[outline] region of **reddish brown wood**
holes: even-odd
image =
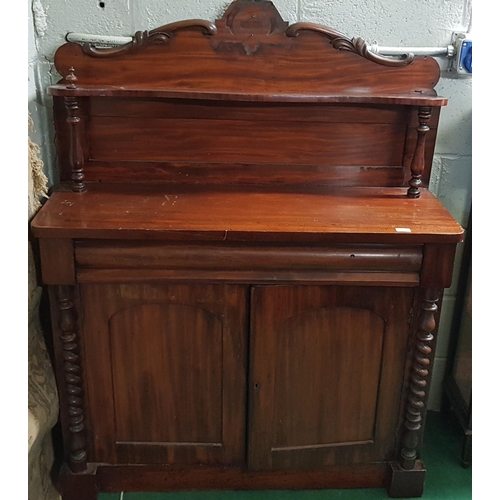
[[[281,271],[219,271],[144,269],[85,269],[78,272],[78,281],[82,283],[121,283],[125,281],[129,283],[160,283],[168,281],[187,283],[199,283],[200,281],[208,283],[257,284],[286,284],[293,282],[300,284],[328,284],[368,286],[380,286],[389,285],[409,287],[419,286],[420,281],[418,273],[370,272],[305,271],[301,272],[293,270]]]
[[[413,157],[411,164],[411,174],[412,176],[409,182],[410,186],[408,190],[408,197],[413,198],[420,198],[420,187],[422,183],[421,179],[425,166],[426,135],[429,130],[428,123],[431,117],[432,108],[428,106],[420,106],[418,110],[419,125],[417,129],[418,136]]]
[[[76,284],[74,253],[74,247],[72,239],[44,239],[39,240],[40,257],[43,283],[49,285],[71,285]]]
[[[275,90],[271,92],[261,91],[238,92],[237,88],[223,92],[196,90],[171,90],[167,88],[147,88],[132,86],[122,88],[107,84],[97,85],[90,85],[80,84],[76,89],[68,90],[66,85],[57,84],[47,87],[48,94],[57,97],[73,96],[82,97],[142,98],[177,99],[199,101],[199,100],[233,102],[238,103],[242,102],[247,103],[261,102],[268,103],[300,103],[349,104],[353,105],[360,104],[412,106],[416,105],[437,107],[447,105],[448,100],[442,97],[435,96],[433,92],[427,93],[419,91],[414,91],[406,93],[398,93],[395,88],[389,93],[376,93],[368,96],[365,91],[357,89],[346,89],[342,92],[335,92],[333,88],[330,92],[323,92],[319,90],[310,94],[301,95],[299,89],[286,93]]]
[[[87,371],[92,374],[88,381],[88,398],[94,429],[94,460],[98,462],[130,464],[164,463],[175,464],[221,464],[242,463],[244,459],[246,379],[246,295],[244,287],[217,285],[83,285],[82,290],[82,306],[85,317],[83,332],[86,341]]]
[[[70,130],[69,139],[69,152],[68,157],[71,170],[71,178],[73,182],[73,191],[80,193],[85,191],[83,165],[85,161],[82,146],[82,128],[81,119],[79,115],[80,106],[77,97],[71,96],[66,96],[64,100],[67,112],[67,122]],[[76,78],[71,72],[68,76],[69,81],[75,82]],[[74,88],[74,82],[67,86],[72,92]],[[69,77],[73,75],[73,79]]]
[[[60,341],[62,345],[62,356],[64,363],[64,377],[67,407],[67,420],[69,433],[69,440],[67,444],[69,451],[68,464],[73,472],[83,472],[87,467],[87,457],[85,435],[84,417],[83,384],[81,371],[81,361],[77,325],[75,319],[76,313],[72,299],[72,288],[65,285],[56,287],[56,296],[59,313],[58,327],[61,333]]]
[[[206,119],[251,122],[266,122],[271,114],[275,123],[291,121],[321,123],[397,124],[407,124],[418,125],[415,109],[409,106],[395,106],[370,104],[366,102],[357,105],[347,104],[310,103],[301,101],[296,103],[289,103],[255,102],[251,103],[239,102],[213,102],[209,100],[189,100],[146,98],[131,99],[114,97],[110,98],[102,97],[98,99],[93,98],[89,100],[90,106],[89,114],[96,117],[153,118],[169,119],[173,125],[176,120],[202,120]],[[433,115],[433,127],[437,126]]]
[[[268,103],[232,103],[149,98],[144,99],[97,98],[81,100],[81,112],[87,122],[105,119],[110,129],[103,132],[117,144],[112,148],[105,148],[107,156],[105,160],[96,158],[89,150],[90,137],[85,142],[85,177],[87,181],[118,182],[128,179],[138,182],[214,183],[289,184],[310,184],[379,186],[404,186],[411,176],[410,166],[416,146],[418,123],[416,109],[408,106],[385,106],[370,104],[347,105],[341,104],[335,105]],[[252,153],[252,149],[246,146],[249,155],[245,164],[240,157],[237,162],[221,163],[213,160],[222,160],[227,153],[227,147],[216,136],[222,156],[212,157],[207,163],[205,152],[207,138],[190,144],[191,156],[203,157],[203,162],[185,161],[173,161],[171,154],[177,147],[176,143],[160,142],[156,153],[166,161],[146,161],[145,157],[128,158],[124,161],[111,151],[127,149],[130,141],[124,141],[120,133],[123,124],[133,119],[147,123],[154,117],[153,123],[162,125],[168,135],[183,122],[187,128],[186,135],[191,136],[193,125],[206,130],[216,119],[222,137],[242,142],[257,129],[261,137],[273,136],[288,131],[293,123],[298,125],[290,130],[302,135],[302,122],[308,122],[303,127],[311,132],[315,130],[324,135],[323,128],[358,130],[358,134],[347,135],[341,150],[350,147],[353,155],[347,162],[340,163],[338,154],[325,158],[326,162],[321,165],[290,157],[288,164],[276,163],[277,151],[274,143],[268,152],[262,150],[262,144],[258,145],[260,163]],[[383,153],[385,158],[392,158],[391,163],[364,157],[353,145],[363,139],[359,134],[367,126],[375,130],[377,126],[386,131],[390,128],[402,131],[397,142],[394,137]],[[439,112],[438,108],[430,121],[425,146],[425,166],[422,176],[422,186],[427,186],[431,168]],[[60,122],[60,98],[55,97],[54,102],[60,159],[69,157],[69,137],[66,120]],[[66,162],[61,163],[61,180],[72,180]],[[232,125],[235,120],[239,123],[235,129]],[[157,135],[162,133],[160,129],[155,131]],[[358,129],[352,127],[354,121]]]
[[[436,327],[436,321],[435,316],[438,309],[437,303],[440,297],[438,289],[427,289],[420,305],[421,309],[418,326],[419,330],[416,337],[414,349],[414,354],[407,406],[404,424],[405,432],[403,436],[400,463],[401,467],[406,470],[414,470],[418,454],[418,448],[423,430],[423,422],[427,397],[427,388],[430,382],[430,378],[435,340],[433,333]]]
[[[69,72],[65,79],[68,83],[66,86],[67,89],[72,90],[77,89],[76,82],[78,79],[74,73],[74,68],[70,66],[69,71]]]
[[[73,434],[69,428],[71,415],[69,409],[72,403],[70,393],[66,390],[67,386],[66,378],[68,365],[65,358],[67,354],[61,339],[64,333],[60,328],[60,310],[57,296],[58,286],[50,285],[48,291],[50,302],[50,311],[52,331],[52,342],[54,353],[54,369],[56,377],[60,410],[59,415],[61,426],[65,461],[66,465],[61,468],[70,470],[68,464],[68,458],[71,453]],[[90,467],[89,463],[93,461],[93,452],[90,426],[91,422],[88,411],[88,402],[86,398],[87,390],[85,373],[82,366],[85,355],[84,339],[81,334],[81,307],[78,286],[70,286],[71,299],[73,309],[71,318],[74,322],[75,330],[78,334],[78,356],[80,364],[81,381],[85,434],[85,450],[87,454],[87,466]]]
[[[260,57],[231,52],[231,64],[227,65],[227,59],[213,51],[209,42],[187,34],[183,34],[171,44],[171,52],[152,46],[141,59],[132,60],[130,67],[124,68],[111,59],[89,59],[79,45],[73,43],[62,46],[55,55],[58,72],[66,76],[69,62],[73,62],[78,73],[79,85],[73,92],[76,96],[102,95],[106,96],[153,97],[248,101],[342,102],[440,106],[447,104],[447,99],[437,96],[433,89],[439,78],[439,69],[435,59],[417,56],[413,64],[405,68],[386,68],[360,58],[356,54],[331,50],[328,41],[318,37],[301,36],[291,39],[290,48],[286,52],[269,46],[265,51],[272,58],[281,57],[281,65],[273,67],[273,79],[269,78],[269,66],[261,64]],[[49,94],[62,96],[69,94],[64,85],[49,86]],[[195,67],[181,55],[187,52],[196,52],[200,63]],[[351,81],[342,77],[345,71],[351,72],[360,86],[353,87]],[[188,88],[179,78],[179,74],[185,74],[190,84]],[[301,73],[311,75],[308,79],[299,78]],[[371,88],[371,94],[360,89]],[[124,86],[123,75],[128,84]],[[250,89],[244,93],[240,89]],[[131,67],[136,60],[137,66]]]
[[[85,186],[83,182],[84,178],[83,170],[82,166],[84,162],[81,145],[80,126],[81,120],[78,114],[79,107],[77,97],[65,97],[65,104],[67,109],[68,115],[67,123],[70,125],[70,143],[69,162],[72,173],[71,177],[73,181],[73,190],[76,192],[81,192],[85,191]]]
[[[414,467],[410,470],[402,468],[400,464],[396,462],[391,462],[389,468],[386,487],[389,498],[417,498],[422,496],[424,491],[424,486],[426,474],[426,469],[423,463],[417,460]]]
[[[216,163],[154,162],[102,161],[88,160],[85,165],[85,176],[87,185],[91,182],[122,182],[127,179],[134,183],[151,183],[202,184],[216,187],[233,182],[247,185],[264,186],[273,186],[281,184],[300,186],[354,186],[358,187],[374,185],[393,187],[405,186],[404,173],[400,166],[355,166],[264,164]]]
[[[74,473],[65,466],[63,465],[58,478],[58,488],[64,500],[98,500],[99,488],[97,474],[98,468],[94,465],[89,465],[85,470],[80,473]]]
[[[450,244],[443,245],[429,244],[424,245],[424,258],[421,273],[421,286],[427,288],[447,288],[451,286],[453,277],[453,271],[456,249],[456,245]]]
[[[221,19],[215,21],[219,31],[212,43],[213,48],[218,52],[223,53],[234,51],[243,51],[247,55],[252,55],[263,47],[273,46],[286,47],[286,39],[283,35],[289,23],[283,20],[273,3],[269,1],[263,1],[257,4],[251,0],[241,0],[230,4]]]
[[[406,54],[398,58],[381,56],[370,51],[368,45],[363,39],[358,37],[350,39],[341,33],[328,27],[312,23],[296,23],[288,28],[285,33],[288,36],[297,36],[300,32],[305,31],[315,32],[327,37],[334,48],[338,50],[351,52],[359,55],[371,61],[384,66],[395,67],[404,67],[414,62],[414,54]]]
[[[255,184],[283,182],[288,184],[379,185],[403,186],[408,153],[414,151],[413,136],[404,130],[413,130],[413,115],[407,107],[384,108],[374,105],[293,105],[265,103],[214,106],[210,101],[183,101],[148,99],[93,98],[82,103],[87,115],[85,121],[89,123],[84,164],[87,181],[120,181],[125,178],[140,182],[170,181],[188,183],[251,183]],[[433,139],[426,149],[426,179],[431,165]],[[150,144],[147,156],[140,148],[139,131]],[[57,126],[63,144],[68,141],[65,123]],[[202,139],[193,140],[196,128],[203,132]],[[62,179],[71,178],[63,165]],[[59,153],[64,159],[71,154],[63,149]],[[303,151],[303,143],[309,143],[311,147]],[[312,157],[309,149],[316,151]]]
[[[407,199],[405,188],[375,188],[315,189],[279,188],[258,190],[247,187],[234,188],[224,187],[217,189],[205,187],[170,185],[109,185],[93,185],[83,196],[66,191],[54,193],[33,221],[32,226],[35,236],[56,238],[153,239],[184,241],[257,241],[403,244],[440,243],[457,243],[463,239],[463,230],[429,191],[423,191],[420,199]]]
[[[147,89],[163,89],[169,92],[180,92],[187,96],[203,93],[212,93],[213,98],[225,99],[238,94],[245,100],[252,94],[260,99],[272,96],[291,96],[299,94],[314,99],[330,95],[362,96],[365,100],[371,96],[390,96],[395,94],[428,98],[427,105],[444,105],[445,99],[431,100],[435,95],[434,87],[439,79],[439,67],[431,57],[408,57],[402,61],[397,58],[388,58],[370,53],[361,38],[351,40],[336,31],[326,27],[305,23],[299,23],[288,28],[272,3],[238,0],[230,5],[222,18],[215,22],[216,30],[211,23],[196,20],[164,26],[150,32],[138,33],[129,45],[116,49],[92,49],[74,44],[66,44],[57,51],[55,58],[56,69],[64,78],[72,65],[76,70],[79,80],[78,86],[95,85],[113,95]],[[263,61],[279,59],[280,64],[263,64]],[[62,88],[52,87],[52,92],[65,92]],[[198,61],[192,65],[194,56]],[[109,57],[95,57],[102,54]]]
[[[293,266],[297,271],[301,270],[402,271],[420,271],[422,259],[422,249],[418,246],[358,245],[312,246],[308,247],[290,246],[274,246],[251,244],[227,244],[167,245],[155,242],[108,240],[101,241],[82,241],[76,242],[75,260],[78,268],[125,269],[185,269],[228,270],[288,270]]]
[[[303,247],[229,243],[188,245],[170,245],[156,242],[126,241],[88,241],[77,242],[76,255],[78,282],[162,281],[168,279],[196,282],[201,279],[210,282],[271,283],[286,282],[291,280],[299,282],[319,282],[354,283],[364,286],[393,283],[405,286],[417,286],[419,282],[418,272],[421,266],[421,248],[417,246],[343,245]]]
[[[135,117],[120,118],[119,127],[115,118],[95,117],[89,127],[90,155],[93,160],[111,162],[115,161],[170,162],[183,161],[197,163],[209,158],[222,163],[242,162],[307,165],[399,166],[403,155],[405,130],[396,124],[335,124],[307,122],[274,122],[269,115],[265,127],[261,122],[243,121],[238,120],[228,121],[218,119],[194,120],[176,119],[174,128],[170,119],[151,118],[143,119]],[[142,145],[147,142],[148,147],[145,151]],[[304,144],[308,144],[308,148],[304,150]]]
[[[403,366],[395,362],[405,353],[409,327],[408,323],[413,290],[401,288],[299,287],[255,287],[252,294],[250,378],[249,467],[253,470],[310,468],[349,463],[364,463],[387,460],[395,445],[393,429],[398,417],[399,398],[394,396],[402,392]]]
[[[222,446],[221,408],[222,364],[222,322],[217,316],[198,307],[180,304],[159,303],[129,306],[114,313],[109,320],[109,337],[111,344],[114,389],[115,393],[116,433],[117,443],[123,446],[137,442],[153,446],[171,442],[186,445],[205,442],[207,446]],[[143,401],[143,408],[133,408],[138,399]],[[164,381],[161,387],[157,385],[157,378]],[[142,414],[148,408],[147,416]],[[141,422],[143,416],[146,421]]]
[[[205,490],[259,490],[282,489],[321,489],[362,487],[367,488],[379,488],[383,487],[387,470],[387,463],[374,463],[359,465],[346,465],[313,470],[299,471],[248,471],[243,468],[206,466],[195,467],[155,466],[117,466],[111,467],[103,466],[98,469],[99,484],[102,491],[172,491]]]
[[[131,42],[118,47],[108,48],[96,47],[89,43],[84,43],[82,47],[84,53],[93,57],[102,58],[109,58],[139,52],[149,45],[162,45],[167,43],[175,32],[181,30],[186,29],[201,28],[205,34],[212,35],[217,32],[215,25],[211,22],[200,20],[186,20],[168,24],[150,31],[136,32]]]
[[[424,161],[425,165],[421,177],[421,188],[428,188],[429,184],[430,176],[432,169],[432,164],[437,134],[437,127],[439,122],[440,108],[434,107],[431,117],[428,123],[429,130],[426,134]],[[408,121],[404,154],[402,162],[405,168],[405,184],[407,187],[411,176],[411,165],[415,151],[418,137],[418,113],[416,108],[412,108],[412,120]]]
[[[55,66],[64,79],[48,90],[54,97],[54,118],[62,182],[32,221],[33,233],[41,239],[43,280],[51,285],[51,304],[63,434],[69,465],[79,473],[62,472],[64,500],[95,499],[97,491],[370,487],[386,485],[391,496],[421,495],[425,470],[418,458],[433,358],[433,333],[443,288],[450,285],[455,249],[464,232],[428,188],[441,106],[448,101],[434,92],[440,69],[431,57],[386,58],[370,53],[362,38],[349,39],[332,28],[302,22],[289,27],[270,1],[235,0],[216,23],[198,20],[178,21],[147,32],[138,32],[128,46],[106,49],[65,43],[56,53]]]

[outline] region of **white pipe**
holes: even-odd
[[[83,34],[79,33],[75,33],[69,32],[65,37],[68,42],[83,43],[87,43],[101,45],[122,45],[131,42],[133,38],[130,36],[117,36],[97,35]]]
[[[411,53],[415,55],[442,56],[449,57],[453,57],[455,53],[455,49],[453,45],[449,45],[446,47],[399,47],[379,46],[376,42],[368,47],[371,52],[383,55],[393,56]]]
[[[450,58],[454,56],[455,50],[453,44],[446,47],[393,47],[379,46],[376,42],[368,47],[371,52],[383,55],[394,56],[412,53],[416,55],[441,56],[445,56]],[[133,38],[130,36],[117,36],[95,35],[76,33],[69,32],[66,36],[67,42],[83,43],[87,43],[99,45],[122,45],[131,42]]]

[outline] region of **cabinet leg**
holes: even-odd
[[[416,460],[414,468],[410,469],[405,469],[397,462],[390,462],[389,467],[386,489],[389,497],[394,498],[410,498],[421,497],[423,494],[426,471],[424,464],[420,460]]]
[[[73,473],[67,466],[63,466],[59,476],[59,490],[61,494],[62,500],[98,500],[98,485],[96,471],[96,467],[92,466],[88,466],[86,470],[80,473]]]

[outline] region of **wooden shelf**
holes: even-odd
[[[405,188],[331,188],[307,187],[299,191],[295,187],[287,191],[286,187],[271,188],[208,186],[154,185],[90,184],[86,193],[74,193],[66,190],[53,193],[32,224],[35,236],[57,238],[141,238],[219,241],[239,241],[354,242],[358,241],[378,243],[451,243],[461,241],[463,230],[430,192],[424,190],[420,199],[407,198]]]
[[[352,91],[338,94],[334,93],[282,93],[220,92],[172,89],[157,87],[148,88],[137,86],[112,86],[79,85],[75,88],[68,88],[67,84],[56,84],[48,87],[48,93],[53,96],[98,97],[160,98],[250,102],[322,103],[371,104],[422,106],[443,106],[447,104],[448,99],[437,96],[432,92],[417,91],[405,94],[384,94],[378,95],[373,92],[353,89]]]

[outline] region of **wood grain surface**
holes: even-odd
[[[349,463],[364,463],[389,459],[395,445],[394,427],[396,423],[403,380],[403,359],[408,340],[410,307],[414,296],[414,289],[385,287],[381,288],[320,286],[253,287],[251,298],[251,321],[249,443],[249,467],[253,470],[280,469],[302,469]]]
[[[99,98],[78,98],[76,116],[65,117],[66,112],[60,98],[54,97],[55,122],[62,180],[67,181],[84,176],[86,182],[169,182],[189,184],[298,184],[368,186],[403,186],[409,178],[416,144],[418,122],[416,106],[384,106],[365,102],[361,104],[273,103],[239,103],[223,101],[149,98]],[[431,168],[439,111],[437,107],[429,122],[421,180],[423,188],[427,186]],[[83,151],[83,159],[74,155],[79,150]],[[78,128],[67,125],[77,119]]]
[[[187,187],[171,185],[136,186],[124,185],[92,185],[86,193],[81,194],[68,191],[55,192],[31,223],[35,236],[56,238],[151,239],[221,241],[353,242],[406,244],[433,243],[456,243],[462,240],[463,230],[429,191],[423,191],[421,199],[407,199],[405,188],[363,188],[291,190],[281,189],[256,190],[249,188],[223,188]]]
[[[139,53],[112,58],[95,58],[84,53],[80,44],[68,43],[59,48],[55,56],[56,69],[64,77],[69,74],[69,68],[73,66],[77,81],[72,95],[107,95],[140,97],[146,91],[153,95],[167,97],[201,97],[222,100],[234,99],[249,100],[297,100],[297,95],[308,96],[311,101],[318,100],[360,98],[385,98],[385,105],[391,102],[410,103],[412,97],[419,99],[422,105],[444,105],[448,100],[436,96],[434,88],[439,78],[439,66],[432,57],[418,56],[411,65],[399,68],[382,66],[351,52],[334,50],[326,38],[317,33],[302,33],[295,37],[282,36],[282,45],[263,45],[253,54],[246,54],[236,43],[222,53],[212,48],[210,37],[199,32],[178,32],[167,46],[150,45]],[[51,94],[62,95],[69,93],[64,84],[49,88]]]
[[[220,464],[243,463],[245,439],[246,359],[246,324],[247,294],[244,287],[219,285],[86,285],[82,286],[83,332],[87,356],[86,361],[88,395],[94,430],[94,461],[125,464],[132,463]]]

